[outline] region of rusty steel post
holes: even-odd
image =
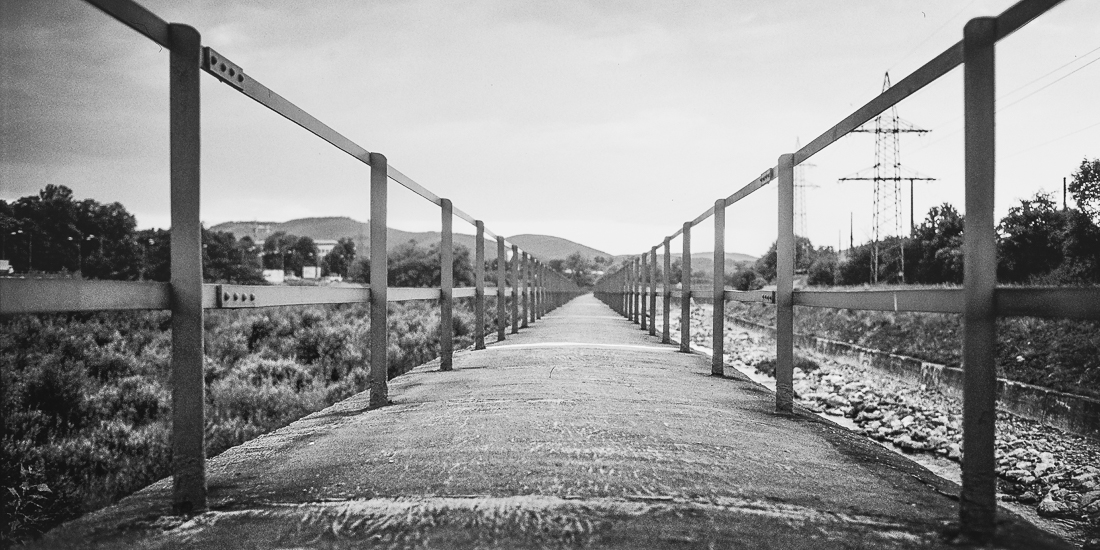
[[[995,293],[997,261],[994,206],[995,174],[995,67],[996,18],[983,17],[970,20],[964,28],[964,83],[965,197],[964,262],[963,362],[964,376],[962,488],[960,498],[960,528],[965,535],[979,542],[988,542],[994,536],[996,509],[995,435],[996,375],[995,371],[996,337]]]
[[[647,278],[649,275],[649,264],[645,254],[641,254],[641,269],[638,273],[638,283],[640,283],[640,288],[638,295],[641,299],[641,305],[638,316],[641,321],[641,330],[649,330],[649,319],[645,318],[649,310],[649,305],[645,303],[649,297],[646,293],[648,289]]]
[[[666,237],[664,243],[662,289],[662,343],[667,344],[671,344],[670,331],[671,293],[670,279],[671,265],[670,239]]]
[[[522,280],[521,289],[522,296],[521,307],[522,316],[521,321],[521,328],[528,328],[529,310],[530,279],[529,264],[529,255],[525,250],[522,254],[522,259],[520,267]]]
[[[784,154],[779,157],[778,170],[778,210],[776,320],[776,411],[783,413],[793,413],[793,372],[794,350],[793,325],[793,282],[795,266],[794,203],[794,171],[793,154]]]
[[[520,297],[519,252],[518,245],[512,244],[512,257],[510,261],[512,277],[511,325],[511,334],[518,334],[519,330],[519,301]]]
[[[725,274],[725,212],[726,208],[725,199],[717,199],[714,206],[714,244],[713,259],[714,265],[713,288],[712,329],[712,376],[724,376],[724,329],[725,311],[724,286]]]
[[[476,235],[475,252],[475,313],[474,350],[480,350],[485,348],[485,247],[484,223],[480,220],[475,220]]]
[[[204,425],[205,387],[204,374],[202,230],[200,218],[200,59],[201,37],[195,28],[172,23],[169,27],[170,51],[170,202],[171,228],[170,245],[171,319],[172,423],[173,510],[177,513],[187,514],[205,510],[207,494],[204,442]]]
[[[378,408],[388,404],[388,270],[387,235],[388,165],[386,157],[379,153],[371,153],[369,158],[371,170],[370,175],[370,280],[370,342],[370,383],[369,408]]]
[[[680,331],[680,352],[690,353],[691,292],[691,248],[690,244],[691,222],[684,222],[683,229],[682,274],[681,279],[682,289]]]
[[[440,309],[440,370],[445,372],[453,369],[453,287],[454,283],[453,274],[453,207],[450,199],[440,198],[442,228],[441,233],[440,260],[441,274]]]
[[[499,236],[496,238],[497,248],[497,342],[506,340],[507,313],[506,288],[507,279],[506,276],[506,264],[507,260],[506,255],[505,242],[503,237]]]
[[[649,326],[649,336],[656,336],[656,319],[657,265],[657,258],[656,247],[652,247],[650,254],[650,264],[649,279],[650,283],[649,292],[649,309],[651,316]]]

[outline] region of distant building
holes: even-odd
[[[283,284],[286,278],[284,270],[264,269],[263,272],[263,278],[268,282],[272,284]]]
[[[334,240],[315,240],[314,242],[318,249],[318,258],[324,258],[327,254],[333,250],[338,243],[338,241]]]

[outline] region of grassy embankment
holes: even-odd
[[[997,369],[1000,377],[1074,394],[1100,398],[1100,322],[1029,318],[1000,318],[998,325]],[[950,366],[960,366],[962,316],[951,314],[864,311],[841,309],[795,307],[795,332],[846,342]],[[732,302],[727,305],[728,315],[774,326],[776,308],[767,305]]]
[[[170,473],[170,319],[166,312],[37,315],[17,316],[0,321],[0,355],[4,433],[0,453],[5,501],[0,548],[33,537],[66,520],[110,503]],[[206,319],[206,438],[209,457],[367,388],[369,370],[369,309],[365,304],[208,312]],[[438,356],[439,311],[436,302],[408,302],[390,305],[390,378]],[[454,321],[457,349],[472,344],[473,316],[462,299],[456,302]]]

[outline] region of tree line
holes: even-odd
[[[36,195],[22,197],[11,202],[0,200],[0,259],[8,259],[15,273],[58,274],[93,279],[168,281],[170,277],[170,229],[136,229],[136,218],[119,203],[103,204],[91,199],[76,200],[67,186],[48,185]],[[210,283],[264,284],[263,269],[273,269],[301,277],[305,266],[320,266],[322,276],[339,276],[346,280],[370,283],[370,259],[357,253],[355,242],[351,237],[339,239],[333,249],[322,257],[313,238],[281,232],[271,234],[258,244],[248,235],[238,239],[231,233],[202,228],[203,278]],[[388,283],[392,286],[415,287],[439,286],[441,277],[439,243],[423,246],[414,240],[397,245],[389,254]],[[453,250],[455,285],[468,286],[475,282],[470,249],[460,245]],[[495,284],[495,258],[486,277]]]
[[[1052,194],[1039,192],[1012,207],[997,225],[998,279],[1001,283],[1047,285],[1083,285],[1100,283],[1100,159],[1084,159],[1067,187],[1077,206],[1060,208]],[[931,209],[909,237],[889,237],[880,242],[880,248],[904,252],[904,271],[880,272],[879,281],[888,283],[959,284],[963,283],[963,233],[966,217],[950,204],[944,203]],[[866,243],[852,248],[841,254],[831,247],[815,247],[806,237],[796,237],[796,272],[804,273],[809,285],[860,285],[871,283],[873,243]],[[743,290],[757,288],[775,279],[776,263],[776,246],[774,242],[768,252],[752,266],[747,266],[728,276],[727,284]]]
[[[1060,207],[1050,193],[1037,193],[1012,207],[997,225],[998,278],[1001,283],[1044,285],[1081,285],[1100,284],[1100,159],[1083,159],[1067,188],[1077,207]],[[948,202],[929,209],[925,218],[908,237],[891,236],[882,240],[878,247],[894,255],[892,266],[904,265],[904,270],[887,270],[880,261],[878,281],[890,284],[961,284],[963,280],[963,233],[966,217]],[[809,238],[796,236],[795,272],[804,276],[807,284],[817,286],[863,285],[872,283],[873,243],[868,242],[840,252],[830,246],[815,247]],[[774,241],[766,254],[753,263],[744,263],[726,274],[726,286],[740,290],[756,290],[776,280],[777,246]],[[678,258],[671,263],[669,277],[671,285],[682,282],[682,260]],[[692,280],[709,281],[712,275],[693,269]],[[627,265],[625,261],[607,270],[613,272]],[[658,276],[663,279],[662,270],[658,266]],[[903,262],[895,261],[903,254]]]

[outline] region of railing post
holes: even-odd
[[[506,340],[507,313],[506,286],[507,282],[506,271],[506,263],[507,261],[505,243],[503,237],[497,236],[496,240],[497,246],[497,342]]]
[[[649,309],[651,316],[649,326],[649,336],[656,336],[656,309],[657,275],[657,258],[656,247],[652,247],[650,254],[650,265],[649,278],[650,282]]]
[[[640,324],[640,284],[641,276],[639,258],[635,257],[632,262],[631,267],[631,281],[632,303],[632,320],[634,324]]]
[[[538,307],[536,308],[537,318],[541,319],[545,315],[546,283],[546,266],[540,262],[538,264],[538,299],[537,301]]]
[[[964,28],[965,202],[964,257],[963,367],[964,375],[962,488],[960,498],[960,527],[965,536],[983,543],[994,537],[996,512],[995,433],[996,376],[995,369],[996,333],[994,298],[996,282],[996,253],[994,203],[995,179],[995,63],[996,19],[983,17],[970,20]]]
[[[521,271],[522,282],[521,286],[522,298],[521,308],[522,312],[521,324],[521,328],[528,328],[529,310],[530,277],[529,255],[525,250],[522,254]]]
[[[725,302],[724,296],[725,286],[725,212],[726,208],[725,199],[717,199],[714,206],[714,250],[713,254],[714,272],[713,281],[712,336],[712,376],[724,376],[724,336]]]
[[[441,270],[440,319],[440,371],[447,371],[452,370],[453,364],[453,288],[454,284],[453,273],[453,235],[452,231],[453,213],[452,202],[444,197],[441,201],[442,224],[440,254]]]
[[[784,154],[779,157],[778,174],[778,210],[776,320],[776,411],[783,413],[793,413],[793,363],[794,359],[793,320],[793,281],[795,266],[794,203],[794,171],[793,154]]]
[[[388,270],[387,235],[388,166],[386,157],[379,153],[371,153],[369,158],[371,170],[370,179],[371,184],[370,247],[370,313],[371,317],[370,332],[370,359],[371,357],[369,408],[378,408],[388,404]]]
[[[667,344],[671,344],[670,333],[671,290],[670,280],[671,262],[670,239],[666,237],[664,243],[662,289],[662,343]]]
[[[691,293],[691,248],[690,244],[691,222],[686,222],[683,226],[682,277],[681,320],[680,351],[686,353],[690,351]]]
[[[649,273],[647,256],[643,253],[640,259],[640,274],[639,278],[640,286],[640,322],[642,330],[648,330],[648,321],[647,317],[648,309],[647,298],[648,282],[647,278]]]
[[[174,488],[173,493],[173,508],[176,513],[192,513],[205,510],[207,493],[204,444],[204,353],[202,293],[203,277],[202,254],[202,229],[200,219],[200,101],[199,66],[201,38],[195,28],[172,23],[169,27],[170,53],[170,188],[171,235],[170,259],[172,352],[171,356],[173,429],[172,434]]]
[[[520,295],[519,254],[518,245],[512,244],[512,257],[510,262],[511,266],[512,280],[511,324],[511,334],[518,334],[519,330],[519,303]]]
[[[474,338],[475,342],[474,349],[480,350],[485,348],[485,248],[484,222],[480,220],[475,220],[476,233],[475,254],[475,325]]]
[[[529,262],[528,267],[529,304],[529,320],[532,324],[536,322],[537,300],[537,285],[536,274],[537,276],[536,260],[532,255],[528,255]]]

